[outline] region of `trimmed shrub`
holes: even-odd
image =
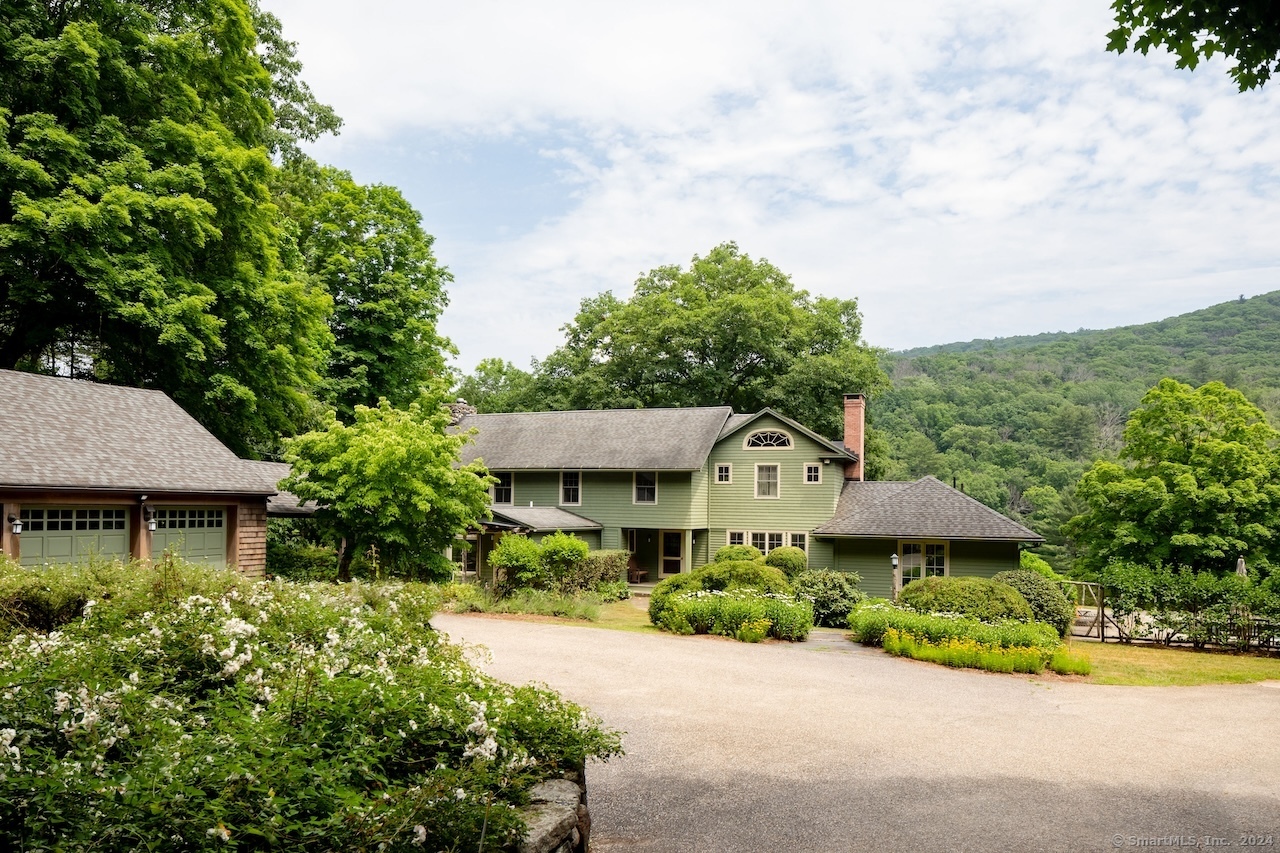
[[[809,600],[813,606],[815,624],[831,627],[845,627],[851,610],[867,597],[857,587],[861,577],[856,573],[822,569],[802,571],[791,580],[797,597]]]
[[[626,582],[630,552],[626,550],[604,549],[589,552],[583,561],[578,575],[577,588],[584,589],[596,588],[605,583]]]
[[[503,535],[488,557],[488,562],[494,571],[494,587],[503,593],[516,588],[544,588],[549,585],[550,578],[545,569],[540,545],[524,535]]]
[[[1021,551],[1019,555],[1020,569],[1032,571],[1050,580],[1059,581],[1063,579],[1046,560],[1029,551]]]
[[[788,546],[772,549],[765,559],[765,564],[781,569],[787,577],[791,578],[804,571],[808,568],[808,557],[804,549]]]
[[[164,562],[116,569],[111,598],[99,595],[99,577],[79,569],[25,570],[0,566],[2,589],[82,587],[94,594],[77,618],[51,633],[11,627],[3,632],[7,683],[22,686],[0,692],[0,741],[6,745],[0,791],[8,817],[0,823],[0,850],[135,849],[149,838],[167,849],[313,850],[475,850],[483,833],[491,849],[515,848],[523,831],[514,807],[526,801],[529,786],[563,769],[620,752],[619,740],[578,707],[541,688],[508,686],[485,675],[427,624],[440,593],[422,584],[333,584],[252,583],[235,574]]]
[[[650,622],[661,627],[662,614],[670,598],[678,593],[701,590],[711,590],[752,589],[767,593],[788,594],[793,590],[781,571],[760,562],[744,561],[724,561],[703,566],[691,573],[677,575],[659,582],[651,594],[649,608]]]
[[[881,646],[886,631],[890,628],[936,644],[952,639],[970,639],[983,645],[1003,647],[1034,647],[1055,648],[1061,643],[1056,629],[1044,623],[1011,621],[997,624],[989,624],[973,618],[948,614],[926,614],[900,608],[883,599],[870,599],[854,609],[848,623],[856,641],[870,645]]]
[[[991,580],[1007,584],[1018,591],[1025,598],[1033,613],[1035,621],[1053,625],[1058,631],[1060,636],[1066,636],[1070,630],[1075,618],[1075,608],[1068,600],[1057,583],[1042,575],[1030,570],[1021,569],[997,573]]]
[[[334,548],[305,542],[269,541],[267,545],[266,564],[267,570],[272,576],[294,581],[336,581],[338,573],[337,553]]]
[[[1025,598],[1012,587],[986,578],[945,576],[925,578],[908,583],[899,593],[898,604],[922,613],[952,613],[992,622],[1004,620],[1033,621],[1033,612]]]
[[[762,552],[753,546],[745,545],[728,545],[720,548],[715,552],[713,562],[736,561],[757,561],[762,560],[764,556]]]
[[[753,642],[751,638],[763,629],[763,635],[790,641],[802,640],[808,636],[813,624],[812,610],[808,602],[787,595],[764,593],[750,589],[739,588],[732,590],[691,590],[671,596],[655,624],[662,629],[679,634],[715,634]]]
[[[610,603],[629,599],[631,595],[630,588],[626,580],[602,582],[595,587],[594,594],[599,597],[602,603]]]
[[[589,553],[589,547],[585,541],[574,536],[557,530],[555,533],[543,537],[539,544],[544,568],[553,587],[563,588],[566,582],[573,583]]]

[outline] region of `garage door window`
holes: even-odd
[[[24,526],[29,532],[62,531],[109,531],[126,529],[126,509],[22,509],[21,516]]]
[[[157,527],[163,529],[223,528],[224,524],[225,511],[221,509],[161,509],[156,513]]]

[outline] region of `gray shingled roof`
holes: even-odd
[[[601,529],[602,525],[596,521],[556,507],[514,507],[503,506],[490,508],[495,518],[507,520],[534,531],[572,531]]]
[[[268,498],[267,511],[269,516],[286,517],[296,517],[309,516],[315,513],[317,506],[313,503],[301,505],[298,496],[286,491],[280,491]],[[277,490],[277,484],[291,473],[290,464],[278,462],[242,460],[243,464],[253,470],[264,480],[264,484],[273,490]]]
[[[1044,541],[1039,535],[931,476],[912,482],[866,482],[850,481],[845,484],[832,519],[814,530],[815,535],[845,536],[869,538],[900,538],[969,539],[1037,542]]]
[[[5,370],[0,370],[0,436],[0,487],[270,495],[276,491],[259,472],[251,468],[162,392]]]
[[[767,407],[754,414],[735,414],[730,417],[721,431],[719,439],[723,439],[764,416],[771,416],[793,429],[801,433],[816,442],[826,446],[838,454],[856,459],[857,455],[851,451],[844,448],[843,441],[834,441],[826,438],[814,432],[802,424],[770,408]]]
[[[489,470],[574,469],[616,470],[696,470],[702,467],[732,411],[729,407],[609,410],[491,414],[476,414],[464,418],[457,428],[479,430],[472,443],[462,449],[463,463],[482,458]]]

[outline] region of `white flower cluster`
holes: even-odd
[[[487,707],[486,703],[476,701],[464,696],[463,700],[469,705],[474,715],[472,720],[465,730],[468,737],[468,744],[463,753],[463,758],[478,758],[488,761],[496,759],[499,745],[494,737],[494,732],[486,718]]]

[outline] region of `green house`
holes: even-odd
[[[718,548],[732,544],[753,545],[765,553],[785,545],[804,549],[810,566],[860,572],[866,591],[886,595],[894,586],[891,556],[897,554],[903,581],[930,574],[991,574],[1017,565],[1019,543],[1043,541],[1036,534],[931,477],[911,483],[863,483],[862,469],[865,399],[861,394],[846,395],[844,440],[832,441],[772,409],[741,415],[726,407],[578,411],[462,415],[457,427],[474,431],[474,441],[464,452],[464,462],[480,458],[498,481],[491,491],[492,522],[458,553],[468,567],[488,577],[486,557],[501,536],[514,531],[537,537],[560,529],[583,538],[590,547],[632,551],[632,579],[656,581],[709,563]]]

